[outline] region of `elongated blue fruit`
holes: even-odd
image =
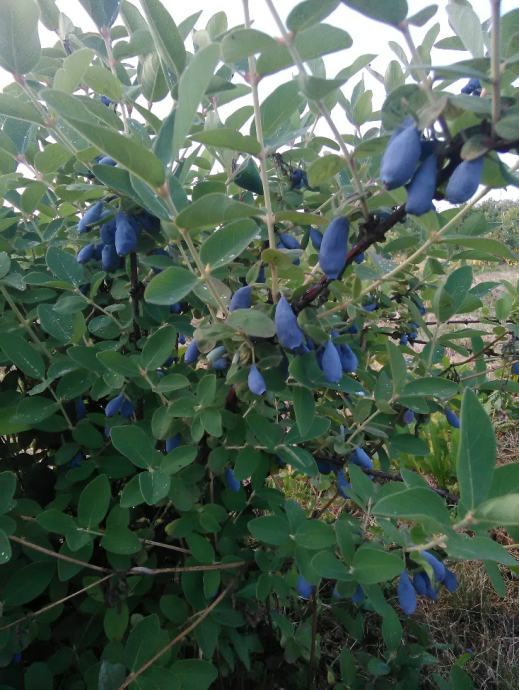
[[[337,347],[339,353],[342,369],[344,373],[352,373],[356,371],[358,367],[358,359],[356,355],[349,345],[345,344],[342,344]]]
[[[363,469],[367,470],[372,469],[373,465],[373,461],[363,448],[357,448],[350,454],[350,461]]]
[[[76,261],[81,264],[85,264],[95,258],[96,252],[96,247],[92,242],[84,247],[77,253],[76,257]]]
[[[137,237],[137,233],[134,224],[131,223],[129,218],[125,213],[121,212],[116,215],[115,245],[118,256],[125,256],[132,252],[136,251],[138,242]]]
[[[317,459],[319,460],[316,460],[319,472],[326,475],[331,473],[332,471],[332,466],[330,462],[326,460],[321,459]]]
[[[365,258],[365,254],[366,253],[362,252],[360,253],[354,257],[354,260],[356,264],[360,264],[364,262]]]
[[[452,571],[445,567],[445,575],[442,583],[446,588],[451,593],[455,592],[458,586],[458,581],[456,575]]]
[[[135,413],[135,408],[131,400],[125,397],[122,404],[120,411],[121,416],[128,419],[132,417]]]
[[[421,571],[413,574],[413,585],[417,593],[421,596],[426,596],[428,589],[428,584],[427,580],[428,580],[426,573]]]
[[[211,364],[211,368],[215,370],[220,371],[224,370],[229,367],[229,362],[227,358],[225,357],[220,357],[212,362]]]
[[[169,308],[171,314],[178,314],[182,311],[182,307],[181,303],[177,303],[171,304]]]
[[[113,219],[101,225],[100,232],[100,239],[103,244],[114,244],[115,240],[116,223],[114,219]]]
[[[101,254],[101,261],[103,270],[107,272],[111,272],[115,271],[119,267],[120,259],[113,244],[107,244],[103,246]]]
[[[108,107],[113,104],[113,101],[111,99],[104,95],[101,95],[100,99],[103,104]]]
[[[420,134],[413,121],[402,129],[397,131],[391,138],[383,155],[381,163],[380,175],[383,183],[388,190],[394,189],[404,185],[412,178],[420,158],[421,151]]]
[[[80,467],[81,464],[85,457],[81,451],[80,451],[69,461],[68,466],[71,469],[75,468]]]
[[[75,414],[76,421],[79,421],[87,416],[87,410],[82,398],[78,398],[74,400]]]
[[[246,285],[247,286],[242,287],[235,291],[231,299],[229,306],[229,311],[233,311],[237,309],[246,309],[250,308],[252,301],[252,291],[250,286]]]
[[[344,268],[346,261],[347,249],[349,230],[349,223],[346,218],[340,217],[334,219],[329,225],[324,233],[319,252],[319,263],[322,270],[326,277],[331,280],[337,278]]]
[[[346,333],[351,334],[358,334],[359,330],[358,326],[354,324],[353,324],[346,329]]]
[[[417,601],[416,592],[407,571],[404,570],[400,576],[397,591],[399,604],[403,612],[407,615],[411,615],[416,611]]]
[[[89,231],[89,226],[98,222],[102,214],[104,206],[103,202],[100,201],[89,207],[81,219],[78,224],[78,229],[79,233],[83,233]]]
[[[459,204],[468,201],[476,192],[480,183],[484,162],[484,158],[480,157],[475,159],[467,161],[463,161],[456,167],[449,180],[445,192],[445,196],[446,200],[453,204]]]
[[[233,492],[239,492],[241,488],[241,482],[236,478],[232,469],[228,467],[225,470],[225,481],[228,489]]]
[[[108,156],[103,156],[99,159],[98,163],[103,165],[116,166],[117,162],[115,160]]]
[[[399,343],[402,345],[407,345],[409,340],[409,338],[408,334],[403,334],[400,336]]]
[[[186,349],[184,356],[184,362],[187,364],[195,363],[198,358],[200,353],[197,343],[193,338]]]
[[[370,303],[369,303],[362,305],[362,307],[365,311],[370,312],[376,311],[379,307],[378,303],[374,302]]]
[[[474,94],[479,96],[481,93],[481,83],[479,79],[475,78],[471,78],[464,87],[461,88],[461,93],[466,95],[470,95]]]
[[[360,604],[364,601],[365,597],[365,594],[363,588],[359,585],[357,585],[355,590],[351,598],[352,602],[356,604]]]
[[[436,580],[442,583],[446,573],[446,569],[444,565],[441,561],[428,551],[422,550],[420,554],[427,562],[431,566]]]
[[[279,239],[284,248],[289,249],[301,249],[301,245],[298,240],[288,233],[278,233]]]
[[[413,411],[409,409],[406,409],[403,414],[402,421],[407,425],[413,423],[415,419],[415,415]]]
[[[407,193],[406,212],[413,215],[419,216],[425,214],[433,208],[432,203],[437,183],[437,158],[435,152],[426,158],[420,165],[407,188]]]
[[[511,367],[511,373],[514,375],[519,375],[519,361],[515,362],[514,362]]]
[[[296,590],[299,596],[306,599],[310,599],[312,595],[314,590],[314,586],[305,579],[303,575],[298,575],[296,582]]]
[[[343,371],[339,354],[334,344],[329,340],[326,344],[322,356],[321,365],[320,365],[326,380],[331,383],[337,383],[341,380]]]
[[[311,227],[309,233],[310,240],[315,250],[319,251],[322,243],[323,236],[321,232],[315,228]]]
[[[297,168],[290,173],[290,177],[291,189],[301,189],[308,186],[307,174],[303,169]]]
[[[105,417],[111,417],[119,413],[121,410],[125,397],[123,393],[120,394],[110,400],[105,407]]]
[[[460,421],[457,415],[449,408],[445,408],[444,410],[444,414],[449,424],[454,428],[460,428]]]
[[[167,453],[171,452],[173,450],[179,446],[180,446],[181,442],[181,437],[178,433],[175,435],[167,438],[165,442],[165,449]]]
[[[257,368],[254,363],[249,369],[248,378],[248,387],[250,391],[256,395],[260,396],[266,392],[266,384],[264,379],[262,375]]]
[[[339,495],[346,499],[350,498],[349,490],[351,486],[350,482],[348,482],[342,469],[339,469],[336,474],[336,487]]]
[[[303,332],[299,327],[296,316],[286,298],[283,295],[278,302],[275,312],[275,323],[276,333],[279,343],[284,347],[290,350],[294,349],[302,345],[304,341],[304,336]]]

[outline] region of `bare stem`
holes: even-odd
[[[183,238],[200,273],[200,277],[205,281],[216,303],[224,315],[227,315],[228,310],[213,282],[210,272],[205,269],[200,256],[187,229],[179,228]]]
[[[266,211],[266,220],[268,235],[269,246],[272,250],[276,248],[276,241],[274,225],[274,217],[271,200],[269,183],[267,171],[267,152],[265,147],[260,107],[258,88],[259,77],[256,71],[256,59],[254,55],[248,57],[249,81],[251,88],[253,101],[256,132],[256,137],[260,145],[260,153],[259,157],[260,167],[260,173],[263,189],[264,199]],[[271,288],[273,301],[277,303],[277,297],[279,292],[277,268],[274,263],[270,263],[270,269],[272,280],[272,284]],[[250,28],[251,23],[248,0],[242,0],[246,28]]]
[[[106,48],[109,68],[114,76],[118,79],[117,71],[116,68],[117,62],[114,57],[112,47],[110,31],[110,27],[101,27],[100,32]],[[125,103],[121,101],[121,111],[124,128],[124,132],[127,134],[129,132],[127,112]]]
[[[500,98],[500,78],[501,74],[500,67],[500,12],[501,0],[491,0],[492,20],[491,49],[492,90],[492,132],[495,137],[496,134],[495,127],[500,118],[501,105]]]
[[[359,196],[363,214],[367,221],[369,217],[369,211],[365,197],[365,194],[357,172],[354,159],[348,150],[345,143],[336,126],[331,115],[322,101],[318,99],[314,101],[321,115],[327,123],[333,134],[340,148],[351,176],[354,187]],[[286,46],[298,70],[300,77],[304,79],[308,76],[306,70],[304,63],[298,51],[293,42],[293,38],[286,29],[275,7],[273,0],[265,0],[266,3],[280,31]]]

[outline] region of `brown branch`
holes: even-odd
[[[131,286],[130,293],[132,302],[133,320],[133,336],[135,343],[140,339],[141,335],[140,327],[138,322],[139,318],[139,302],[142,290],[142,286],[139,282],[138,271],[137,254],[134,252],[130,252],[130,274]]]
[[[182,640],[202,623],[207,617],[220,603],[227,595],[235,585],[236,579],[235,577],[210,605],[197,616],[196,620],[182,631],[150,659],[138,669],[134,672],[130,674],[120,686],[118,690],[123,690],[128,687],[141,675],[149,668],[162,656],[176,644]]]
[[[238,562],[220,563],[202,565],[153,569],[141,566],[136,566],[129,569],[126,573],[133,575],[143,575],[154,576],[169,573],[201,572],[233,569],[242,567],[248,563],[245,561],[236,561]]]
[[[28,541],[26,539],[10,535],[9,539],[14,542],[33,550],[47,555],[59,560],[65,561],[86,568],[103,573],[109,573],[113,574],[113,571],[107,568],[93,564],[62,554],[56,552]]]
[[[315,665],[316,651],[317,624],[318,620],[317,601],[317,593],[314,591],[312,595],[311,605],[312,609],[312,620],[311,641],[309,665],[307,683],[307,690],[313,690],[316,671]]]

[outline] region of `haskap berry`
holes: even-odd
[[[94,205],[90,206],[81,219],[78,224],[78,229],[79,233],[83,233],[87,232],[90,228],[90,226],[98,222],[102,215],[104,209],[104,205],[102,201],[97,201]]]
[[[318,230],[316,228],[310,227],[309,234],[310,240],[315,250],[319,251],[320,249],[323,237],[323,234]]]
[[[119,256],[125,256],[136,251],[138,242],[137,233],[134,224],[131,223],[127,214],[123,212],[119,212],[116,216],[115,221],[116,221],[115,242],[116,251]]]
[[[456,167],[447,184],[445,191],[445,196],[446,200],[453,204],[459,204],[468,201],[476,192],[480,183],[483,170],[484,159],[482,155],[481,157],[471,160],[464,160]]]
[[[329,340],[326,344],[322,353],[321,366],[325,379],[331,383],[337,383],[341,380],[343,372],[340,356],[334,344]]]
[[[192,339],[185,351],[184,358],[184,363],[189,364],[195,363],[198,358],[200,353],[196,340]]]
[[[433,207],[432,203],[436,189],[437,183],[437,157],[434,151],[420,165],[413,177],[407,188],[406,212],[413,215],[420,216],[430,211]]]
[[[278,237],[280,241],[284,248],[289,249],[301,249],[301,245],[298,240],[288,233],[278,233]]]
[[[116,270],[119,266],[120,262],[120,258],[118,255],[114,244],[106,244],[102,247],[101,258],[102,269],[107,272],[112,272]]]
[[[263,395],[266,391],[266,384],[264,379],[262,375],[254,363],[249,369],[248,378],[248,387],[251,392],[259,396]]]
[[[337,346],[343,372],[346,373],[353,373],[357,370],[358,366],[358,358],[354,352],[348,344],[344,343]]]
[[[364,449],[360,448],[356,448],[351,454],[349,460],[354,464],[365,470],[370,470],[373,466],[373,462],[371,458]]]
[[[444,409],[444,414],[450,426],[454,428],[460,428],[460,422],[459,418],[454,411],[447,407],[447,408]]]
[[[404,185],[413,177],[421,155],[421,147],[420,134],[413,120],[408,118],[395,132],[391,138],[382,157],[380,175],[383,183],[388,190],[394,189]]]
[[[235,478],[234,472],[231,468],[227,467],[225,470],[225,481],[228,489],[235,493],[239,492],[241,488],[241,484],[239,480]]]
[[[416,591],[406,570],[403,570],[400,576],[397,591],[399,604],[403,612],[407,615],[413,614],[416,610],[417,602]]]
[[[252,301],[252,291],[250,286],[247,285],[236,290],[232,296],[229,306],[229,311],[233,311],[237,309],[247,309],[251,307]]]
[[[85,264],[94,259],[96,255],[96,244],[90,243],[84,247],[77,253],[76,257],[76,261],[81,264]]]
[[[304,341],[304,336],[303,332],[299,327],[296,316],[286,298],[283,295],[278,302],[275,312],[275,325],[277,338],[281,345],[287,349],[293,350],[302,345]]]
[[[306,599],[310,599],[314,591],[314,587],[311,583],[306,580],[303,575],[298,575],[296,582],[296,590],[299,596]]]
[[[343,217],[333,219],[324,233],[319,252],[319,264],[323,272],[329,280],[336,279],[344,269],[346,263],[346,259],[349,231],[349,223],[347,219]]]

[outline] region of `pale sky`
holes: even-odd
[[[349,49],[325,57],[328,78],[333,76],[360,55],[367,53],[375,53],[379,56],[372,61],[372,67],[383,75],[390,60],[397,58],[387,44],[390,40],[403,44],[400,33],[392,27],[370,20],[341,4],[325,21],[346,30],[353,38],[353,46]],[[241,0],[190,0],[186,3],[175,0],[161,0],[177,23],[199,10],[204,11],[195,28],[202,29],[213,14],[219,11],[227,12],[229,27],[243,23],[243,9]],[[263,0],[249,0],[254,27],[274,36],[280,34]],[[76,25],[88,30],[96,31],[95,26],[78,0],[57,0],[56,4]],[[435,21],[440,23],[439,39],[454,34],[448,25],[446,9],[447,0],[437,0],[439,9],[435,17],[423,28],[411,27],[415,43],[419,45],[426,31]],[[364,70],[353,77],[344,88],[347,95],[363,74],[366,86],[374,92],[373,106],[377,110],[383,102],[384,90],[378,82]],[[433,64],[446,64],[470,57],[468,52],[433,50],[432,57]],[[262,99],[290,74],[295,72],[293,67],[286,71],[265,79],[260,84],[260,99]],[[488,19],[490,11],[490,0],[472,0],[472,5],[482,21]],[[347,122],[341,108],[334,109],[334,118],[341,132],[352,132],[352,126]],[[298,0],[277,0],[276,8],[284,20]],[[40,40],[45,47],[55,43],[57,37],[40,25]],[[433,0],[408,0],[410,15],[431,4]],[[496,190],[492,195],[497,198],[518,198],[519,191],[511,187],[507,190]],[[222,113],[222,120],[249,99],[233,101]],[[154,112],[164,116],[169,110],[168,100],[154,105]],[[505,13],[517,7],[517,0],[502,0],[502,12]],[[0,89],[11,81],[11,77],[0,69]],[[138,0],[130,1],[140,9]],[[187,48],[192,48],[191,41],[188,37]]]

